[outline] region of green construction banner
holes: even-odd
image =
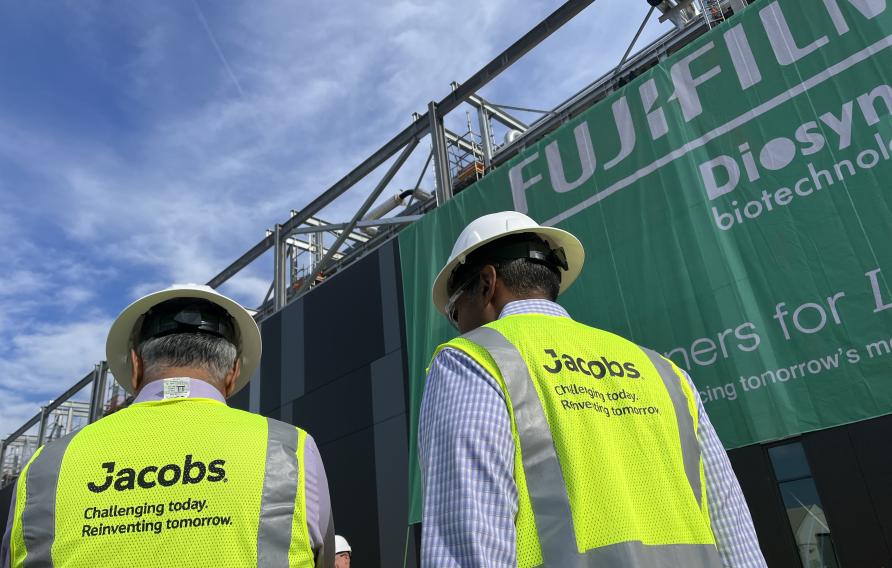
[[[411,520],[420,521],[420,482],[415,456],[415,432],[427,365],[435,346],[456,334],[431,305],[431,285],[464,225],[480,215],[510,208],[577,235],[587,249],[583,274],[559,300],[575,319],[658,350],[688,371],[726,448],[733,448],[892,413],[892,66],[892,9],[885,0],[762,0],[668,58],[521,153],[400,234],[412,402]]]

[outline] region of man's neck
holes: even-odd
[[[225,404],[226,400],[222,393],[213,385],[205,381],[188,377],[167,377],[146,383],[139,389],[134,398],[134,403],[175,399],[202,398],[215,400]]]
[[[505,307],[512,302],[530,300],[551,300],[542,294],[521,295],[509,292],[507,290],[494,299],[493,306],[495,310],[496,317],[503,312]]]
[[[218,381],[211,376],[206,370],[200,368],[180,367],[166,367],[159,373],[144,378],[139,390],[141,390],[150,383],[161,381],[167,378],[175,378],[184,377],[200,381],[206,383],[218,391],[225,399],[225,393],[218,385]]]

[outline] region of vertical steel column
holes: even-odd
[[[276,224],[274,232],[274,291],[273,296],[274,304],[274,308],[277,312],[285,306],[286,298],[286,244],[281,231],[281,224]]]
[[[46,424],[46,406],[42,406],[40,414],[39,423],[38,437],[37,446],[38,448],[44,444]]]
[[[325,254],[324,247],[324,233],[320,231],[321,232],[310,233],[310,240],[313,247],[312,255],[314,268],[321,262]]]
[[[94,377],[93,390],[88,418],[88,422],[91,423],[102,418],[104,408],[106,385],[107,385],[108,367],[106,361],[102,361],[94,366]]]
[[[433,160],[436,177],[436,194],[438,207],[453,197],[451,178],[448,166],[446,139],[443,117],[438,114],[436,102],[431,101],[428,106],[430,125],[429,131],[431,135]]]
[[[99,386],[96,413],[93,421],[103,418],[104,411],[105,395],[107,389],[108,375],[109,368],[107,361],[104,360],[99,362]]]
[[[94,366],[93,375],[93,379],[91,393],[90,404],[88,412],[88,423],[92,423],[94,421],[97,414],[97,409],[100,404],[97,400],[100,398],[99,391],[99,365],[98,363]]]
[[[5,454],[8,444],[8,439],[4,439],[0,441],[0,487],[3,487],[4,476],[3,476],[5,460]]]
[[[490,118],[489,114],[484,105],[480,105],[477,109],[483,155],[485,171],[488,172],[491,168],[491,161],[494,151],[492,141],[492,132]]]

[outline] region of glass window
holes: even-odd
[[[799,507],[805,507],[820,506],[821,504],[813,479],[811,477],[802,479],[780,483],[781,494],[785,506],[788,510]]]
[[[769,455],[778,480],[780,493],[797,546],[799,555],[803,568],[839,568],[833,544],[829,525],[801,443],[795,442],[769,448]]]
[[[807,461],[802,443],[797,442],[769,448],[768,452],[778,481],[784,481],[811,476],[810,468]]]

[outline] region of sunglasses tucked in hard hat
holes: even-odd
[[[483,216],[470,222],[457,239],[447,262],[435,279],[432,291],[432,300],[437,310],[446,315],[446,307],[450,299],[450,288],[454,295],[457,286],[462,285],[452,275],[466,262],[471,254],[490,242],[513,235],[526,233],[537,236],[546,244],[547,248],[525,245],[523,240],[510,246],[528,246],[527,256],[519,255],[514,258],[536,258],[536,254],[553,255],[553,264],[561,270],[561,281],[559,293],[563,293],[577,278],[584,264],[585,254],[582,244],[574,235],[560,229],[541,226],[528,216],[515,211],[504,211]]]

